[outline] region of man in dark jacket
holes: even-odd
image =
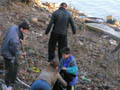
[[[15,80],[17,75],[18,67],[18,63],[17,58],[20,56],[24,56],[26,55],[25,51],[23,54],[19,49],[21,48],[19,48],[20,40],[24,39],[23,38],[23,33],[25,33],[29,28],[29,24],[28,26],[27,22],[24,21],[24,22],[17,26],[13,26],[10,28],[9,29],[7,32],[5,38],[4,36],[4,40],[2,44],[1,51],[3,57],[5,62],[5,67],[6,71],[5,78],[5,82],[8,88],[8,90],[12,90],[11,88],[13,87],[9,86],[13,83],[14,83]]]
[[[58,50],[59,60],[60,60],[62,56],[61,51],[64,47],[67,47],[67,30],[70,23],[71,25],[73,34],[77,33],[76,32],[76,28],[74,22],[73,18],[72,20],[72,15],[66,10],[67,6],[67,4],[65,3],[61,3],[60,8],[53,13],[49,24],[45,33],[47,35],[50,31],[53,24],[54,24],[53,29],[51,33],[51,34],[48,47],[48,61],[54,60],[53,59],[55,56],[56,43],[58,42]]]

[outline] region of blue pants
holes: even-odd
[[[30,89],[31,90],[51,90],[51,88],[49,84],[50,83],[48,83],[44,80],[36,80],[32,85]]]

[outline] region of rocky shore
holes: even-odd
[[[118,42],[113,39],[107,35],[103,33],[94,32],[94,31],[88,29],[84,24],[84,20],[78,17],[82,16],[86,16],[85,14],[79,11],[72,8],[72,7],[68,7],[73,16],[75,20],[77,27],[77,35],[73,36],[70,29],[69,28],[68,39],[69,47],[71,48],[72,52],[75,57],[76,58],[79,69],[79,81],[77,85],[76,86],[76,90],[120,90],[120,70],[119,49],[114,55],[110,54],[110,51],[116,47],[118,43]],[[52,12],[56,10],[59,7],[55,4],[36,2],[36,4],[28,5],[18,2],[16,3],[12,3],[9,7],[1,6],[0,7],[0,46],[3,39],[3,37],[6,31],[10,26],[15,24],[16,25],[25,19],[26,20],[30,23],[30,30],[27,35],[25,35],[26,46],[24,47],[26,52],[27,52],[27,56],[26,58],[27,62],[24,60],[19,60],[20,65],[19,74],[19,78],[28,84],[31,85],[34,80],[35,80],[42,68],[46,66],[47,62],[47,57],[48,41],[49,37],[45,40],[43,39],[43,35],[49,22],[51,15]],[[16,83],[18,84],[14,85],[15,90],[26,90],[26,87],[20,84],[21,83]],[[30,64],[29,65],[29,70],[27,70],[27,66],[26,63]],[[2,57],[0,57],[1,62],[2,61]]]

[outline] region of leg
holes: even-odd
[[[5,82],[8,87],[11,83],[12,79],[11,78],[13,74],[12,75],[13,71],[13,66],[11,62],[11,60],[4,58],[5,60],[5,67],[6,71],[5,76]]]
[[[68,84],[74,79],[76,75],[70,74],[63,70],[61,70],[60,74],[63,78]]]
[[[58,39],[58,50],[59,60],[59,62],[62,57],[62,49],[65,47],[67,47],[67,36],[63,35],[60,35]]]
[[[61,87],[62,84],[57,80],[54,85],[53,89],[51,90],[63,90],[62,85]]]
[[[72,90],[72,86],[67,86],[67,90]]]
[[[54,59],[55,57],[55,52],[57,40],[57,35],[53,33],[51,33],[51,34],[48,46],[48,61],[50,61]]]
[[[18,66],[18,61],[16,57],[13,63],[14,66],[13,69],[12,82],[13,84],[15,81],[17,76],[18,70],[18,68],[19,64]]]
[[[57,80],[54,85],[53,88],[53,90],[60,90],[57,88],[59,88],[58,84],[58,80]]]
[[[5,82],[8,87],[10,83],[10,76],[9,78],[10,74],[9,68],[10,66],[10,61],[5,58],[4,57],[5,65],[5,71],[6,69],[5,78]]]

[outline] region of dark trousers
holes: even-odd
[[[54,59],[55,57],[55,53],[56,45],[58,42],[58,53],[59,61],[62,57],[62,52],[61,52],[64,47],[67,47],[67,35],[56,34],[52,32],[50,38],[48,46],[48,61],[50,61]]]
[[[64,87],[58,80],[55,82],[55,86],[54,84],[53,90],[64,90],[64,89],[67,90],[72,90],[72,86],[70,86]],[[65,89],[65,88],[66,88],[67,89]]]
[[[67,85],[66,90],[72,90],[72,86],[69,86],[69,84],[75,77],[75,75],[67,73],[66,71],[62,70],[60,73],[60,74],[65,81],[67,82],[68,86]],[[55,86],[54,84],[53,90],[63,90],[64,86],[61,85],[59,81],[56,81]]]
[[[18,64],[17,59],[12,60],[5,58],[4,57],[5,63],[5,67],[6,71],[5,76],[5,82],[7,86],[8,86],[15,82],[18,70]]]

